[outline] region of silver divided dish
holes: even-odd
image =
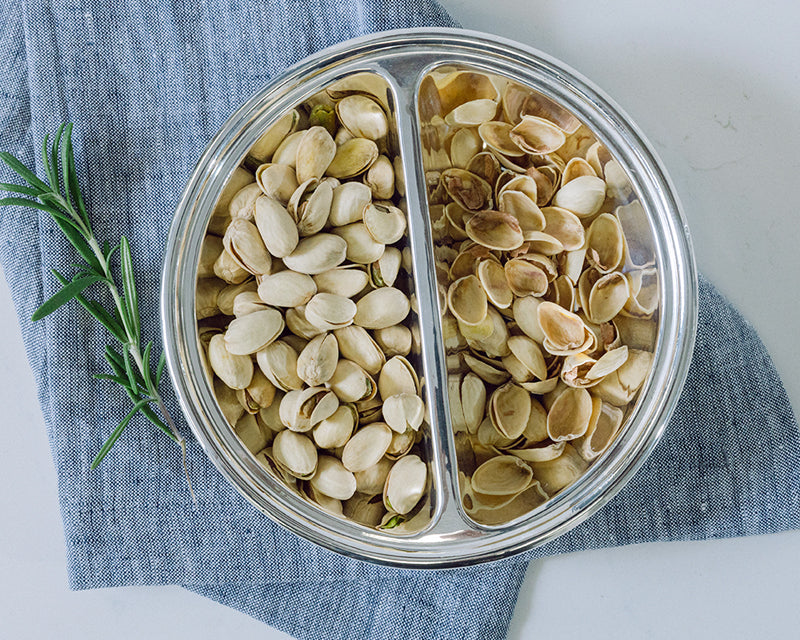
[[[253,505],[289,530],[327,548],[356,558],[411,568],[459,566],[498,559],[550,541],[580,523],[613,498],[649,456],[666,426],[687,374],[695,336],[697,308],[696,274],[688,231],[671,183],[650,145],[622,111],[588,81],[558,61],[525,46],[482,33],[447,29],[391,31],[349,41],[307,58],[278,77],[234,113],[207,147],[185,188],[170,231],[163,274],[161,312],[168,367],[185,416],[205,452],[221,472]],[[461,504],[456,459],[447,399],[447,378],[420,138],[417,92],[426,73],[442,65],[464,66],[502,76],[534,89],[560,103],[586,124],[624,169],[644,209],[652,253],[659,270],[660,300],[653,369],[616,440],[582,477],[529,514],[503,525],[481,526],[466,516]],[[233,433],[220,410],[203,373],[195,313],[195,291],[198,259],[206,226],[223,185],[250,148],[273,121],[300,102],[344,76],[365,71],[383,76],[393,95],[398,145],[405,173],[409,242],[413,254],[415,292],[418,300],[422,351],[420,357],[430,424],[425,442],[431,479],[430,523],[421,531],[403,535],[371,529],[330,514],[299,497],[263,468]]]

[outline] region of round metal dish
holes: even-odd
[[[391,31],[345,42],[300,62],[255,95],[228,120],[204,152],[180,200],[169,235],[162,284],[162,324],[168,367],[187,421],[211,460],[229,480],[255,506],[288,529],[320,545],[357,558],[407,567],[448,567],[498,559],[547,542],[580,523],[608,502],[625,484],[653,450],[670,417],[687,374],[696,328],[697,300],[696,277],[688,230],[671,183],[652,149],[629,118],[613,102],[580,75],[545,54],[507,40],[475,32],[446,29]],[[480,526],[464,515],[460,502],[455,459],[446,398],[447,376],[443,351],[420,145],[417,100],[419,85],[428,70],[445,64],[464,65],[504,76],[533,88],[562,104],[585,123],[625,169],[647,215],[660,277],[660,314],[653,369],[619,438],[579,480],[524,518],[499,526]],[[383,76],[394,94],[398,137],[406,178],[410,242],[412,246],[430,421],[429,451],[432,480],[432,520],[424,530],[407,536],[377,531],[334,516],[299,498],[261,467],[228,427],[203,373],[194,309],[195,284],[200,246],[215,202],[225,181],[263,131],[283,112],[342,76],[367,70]]]

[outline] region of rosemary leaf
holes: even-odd
[[[11,192],[29,196],[35,198],[37,198],[41,192],[33,187],[27,187],[23,185],[19,185],[7,183],[0,183],[0,191]]]
[[[136,403],[130,411],[114,430],[110,436],[103,445],[91,464],[91,469],[95,469],[102,461],[119,438],[124,430],[135,415],[141,408],[150,402],[150,399],[143,399]]]
[[[50,187],[46,183],[41,180],[17,158],[8,152],[0,152],[0,159],[31,186],[39,189],[44,192],[50,191]]]
[[[138,344],[140,333],[140,318],[138,306],[138,298],[135,286],[135,282],[129,244],[126,237],[122,236],[120,242],[120,254],[123,289],[127,309],[129,314],[132,336]]]
[[[65,286],[40,306],[34,313],[31,319],[35,321],[45,317],[56,310],[82,292],[91,285],[103,279],[97,276],[88,276],[74,280]]]

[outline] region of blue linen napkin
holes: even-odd
[[[120,389],[88,378],[107,369],[101,355],[108,338],[78,305],[69,305],[34,325],[29,316],[57,287],[48,269],[68,270],[75,257],[47,214],[7,207],[0,216],[0,257],[14,299],[48,431],[58,476],[71,588],[79,589],[136,584],[178,584],[256,617],[300,639],[449,638],[484,640],[504,637],[528,560],[542,555],[654,540],[699,539],[767,533],[800,527],[800,440],[791,407],[770,359],[754,331],[706,280],[701,279],[699,331],[692,370],[676,413],[656,451],[630,484],[603,510],[565,536],[526,555],[487,566],[445,571],[405,571],[375,566],[338,556],[293,536],[253,509],[224,481],[190,437],[188,462],[200,505],[195,511],[186,490],[177,449],[143,421],[136,421],[97,471],[89,472],[91,458],[130,405]],[[144,334],[157,338],[159,276],[168,224],[183,186],[208,140],[234,109],[282,69],[314,51],[347,38],[394,27],[458,26],[434,0],[219,0],[165,0],[118,3],[88,0],[52,4],[43,0],[0,0],[0,149],[9,149],[29,165],[37,161],[36,144],[63,121],[76,122],[77,169],[99,238],[130,237],[139,282]],[[166,391],[171,412],[179,416],[176,400]],[[12,177],[0,170],[0,182]]]

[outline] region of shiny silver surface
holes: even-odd
[[[610,500],[638,469],[655,446],[673,410],[687,372],[694,342],[697,308],[696,276],[688,230],[670,181],[649,144],[621,110],[579,74],[540,52],[494,36],[462,30],[431,29],[388,32],[346,42],[302,61],[259,92],[229,119],[202,155],[181,199],[169,235],[162,282],[162,325],[168,367],[186,419],[210,459],[249,501],[280,524],[315,543],[357,558],[408,567],[447,567],[498,559],[548,541],[577,525]],[[623,431],[605,455],[576,482],[529,515],[506,525],[489,527],[476,524],[462,513],[457,484],[457,472],[446,398],[446,377],[420,146],[417,95],[419,83],[430,68],[445,64],[468,65],[527,84],[561,103],[587,124],[625,169],[648,214],[661,280],[660,318],[654,368]],[[417,534],[401,536],[372,530],[326,513],[295,495],[259,465],[229,428],[203,375],[194,310],[196,268],[205,227],[222,186],[253,143],[277,116],[337,79],[358,71],[374,71],[386,79],[394,94],[399,140],[406,176],[410,242],[413,252],[428,403],[431,409],[430,460],[433,479],[433,516],[430,526]]]

